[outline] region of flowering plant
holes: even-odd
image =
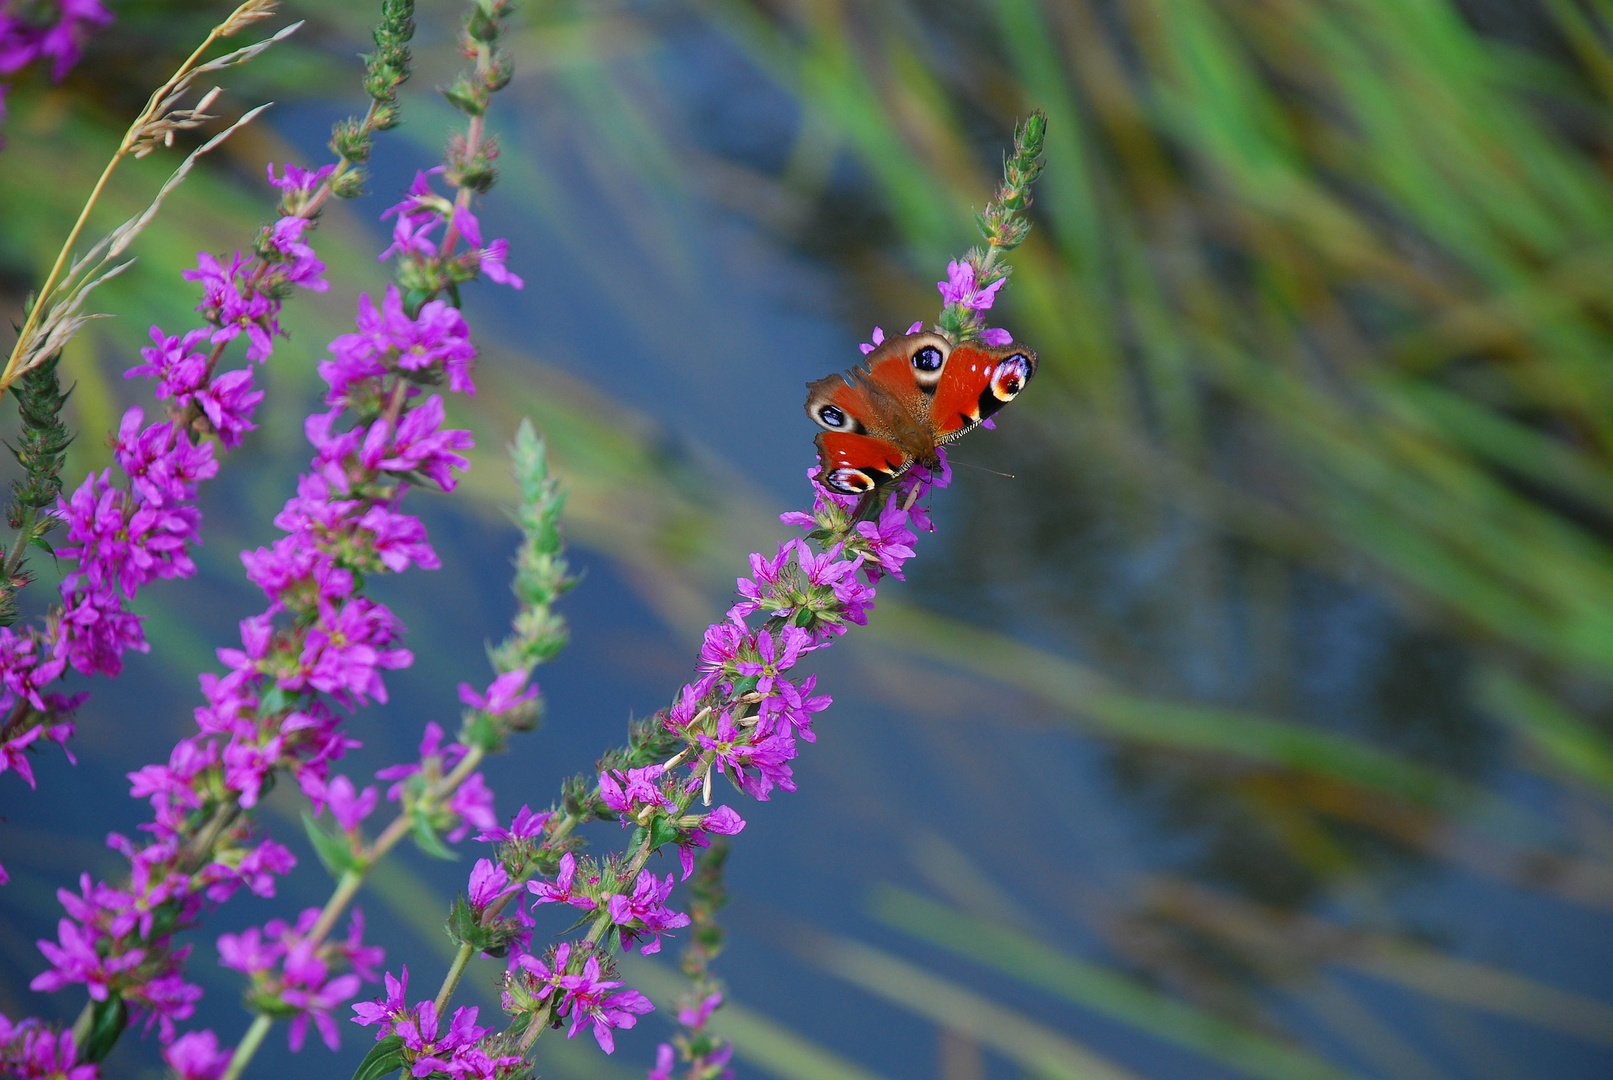
[[[360,297],[353,332],[335,337],[319,370],[327,393],[303,426],[313,456],[274,522],[283,536],[240,557],[267,606],[240,622],[240,644],[217,650],[223,672],[202,672],[195,729],[162,761],[129,774],[132,795],[151,807],[140,838],[110,837],[129,869],[116,883],[86,875],[59,895],[64,911],[34,990],[81,988],[89,1000],[70,1031],[0,1017],[0,1063],[19,1076],[91,1078],[131,1022],[157,1034],[170,1069],[184,1080],[239,1077],[276,1021],[299,1050],[311,1031],[334,1050],[346,1020],[374,1030],[376,1041],[358,1074],[503,1078],[522,1074],[533,1042],[551,1027],[590,1035],[605,1052],[653,1006],[618,975],[617,951],[659,952],[666,937],[686,937],[690,996],[676,1015],[685,1032],[661,1048],[653,1075],[719,1076],[732,1050],[706,1029],[723,995],[709,968],[720,949],[725,841],[746,827],[740,812],[715,800],[718,775],[738,794],[761,800],[796,789],[791,764],[831,700],[799,666],[868,618],[881,579],[901,574],[930,518],[917,500],[950,476],[917,474],[857,500],[814,484],[812,509],[781,516],[804,534],[751,557],[734,606],[704,634],[695,674],[658,713],[632,724],[626,745],[604,751],[594,775],[566,781],[546,808],[500,816],[480,764],[535,724],[542,704],[532,671],[566,644],[554,603],[571,585],[557,524],[565,500],[536,434],[523,422],[511,450],[520,493],[515,619],[485,689],[462,683],[463,720],[455,735],[428,723],[415,760],[379,770],[386,792],[335,771],[350,748],[349,715],[388,696],[387,675],[414,662],[400,619],[366,589],[376,575],[440,566],[423,524],[404,507],[412,487],[454,491],[472,435],[448,427],[441,388],[474,395],[476,347],[458,303],[461,287],[482,279],[521,289],[506,240],[485,240],[472,203],[497,181],[487,108],[512,75],[501,44],[510,0],[472,0],[460,44],[472,66],[443,93],[466,119],[438,167],[423,171],[391,209],[393,282],[379,299]],[[327,200],[359,194],[372,136],[398,123],[397,87],[408,77],[413,0],[385,0],[365,74],[369,111],[335,126],[330,165],[268,167],[280,211],[243,256],[202,253],[185,278],[200,287],[199,325],[174,334],[156,326],[128,377],[152,380],[159,420],[130,408],[114,437],[115,464],[64,495],[58,476],[67,439],[56,367],[92,279],[80,259],[32,303],[0,388],[12,387],[25,422],[11,523],[19,534],[5,571],[0,651],[0,767],[33,782],[27,756],[45,739],[68,747],[78,700],[49,689],[68,674],[117,676],[125,651],[151,648],[129,601],[151,580],[191,577],[201,522],[196,493],[256,425],[255,367],[272,360],[287,304],[299,291],[331,287],[311,240]],[[352,899],[370,871],[404,837],[440,856],[472,835],[489,846],[445,920],[457,954],[434,994],[411,996],[409,971],[387,972]],[[336,883],[326,904],[212,940],[221,965],[245,976],[252,1023],[231,1048],[209,1030],[184,1030],[202,993],[186,967],[207,917],[243,890],[269,898],[297,860],[253,812],[277,778],[293,779],[308,802],[307,835]],[[1003,281],[997,254],[1018,244],[1043,137],[1039,115],[1021,128],[1004,186],[981,219],[989,247],[951,265],[938,329],[957,338],[1006,339],[980,322]],[[29,583],[20,554],[56,526],[65,529],[62,598],[40,624],[19,628],[15,594]],[[118,153],[152,148],[174,130],[206,122],[205,104],[179,111],[178,97],[201,70],[192,59],[148,105]],[[505,958],[501,1020],[485,1025],[477,1007],[450,1007],[466,965],[477,952]],[[615,820],[626,834],[619,851],[590,854],[580,827]],[[566,941],[535,948],[538,921],[560,914],[576,921]],[[267,0],[248,0],[208,40],[273,14]],[[160,203],[91,250],[115,259]],[[679,870],[660,877],[647,863],[660,851],[676,850]],[[385,800],[397,810],[372,836],[368,824]],[[295,27],[228,57],[242,63]],[[384,995],[354,1002],[364,984],[381,980]],[[672,896],[681,881],[691,901],[679,911]],[[234,341],[243,365],[224,364]]]

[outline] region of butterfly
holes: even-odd
[[[1037,369],[1036,353],[1017,345],[991,347],[976,343],[954,344],[937,333],[916,333],[890,338],[869,354],[864,365],[808,383],[807,413],[825,430],[816,436],[821,467],[818,480],[833,492],[859,496],[904,474],[916,464],[931,470],[941,467],[937,449],[980,425],[1021,391]]]

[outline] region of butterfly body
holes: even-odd
[[[954,345],[940,334],[916,333],[888,339],[868,355],[864,365],[808,383],[807,413],[825,430],[816,437],[821,463],[820,481],[833,491],[858,496],[907,472],[915,465],[934,470],[940,467],[938,449],[978,426],[1019,393],[1034,373],[1038,360],[1032,351],[1016,345],[993,347],[972,343]]]

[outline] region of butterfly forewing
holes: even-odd
[[[991,347],[974,344],[956,346],[947,359],[933,397],[929,421],[936,443],[941,444],[957,438],[989,417],[1019,393],[1037,368],[1036,354],[1020,346]]]

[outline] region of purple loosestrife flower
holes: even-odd
[[[739,675],[757,678],[756,691],[765,695],[772,693],[775,687],[786,683],[780,674],[795,665],[801,654],[814,648],[811,634],[797,626],[787,624],[782,628],[776,647],[773,635],[764,628],[756,633],[754,645],[756,661],[742,660],[737,662],[736,669]]]
[[[400,214],[394,225],[392,244],[378,256],[377,261],[384,261],[395,255],[426,261],[435,257],[438,250],[436,242],[428,236],[441,224],[441,220],[433,216],[410,214]]]
[[[606,907],[612,922],[620,928],[624,947],[635,944],[640,936],[649,936],[650,940],[640,950],[644,956],[660,952],[660,934],[691,924],[689,915],[668,909],[664,904],[675,884],[675,877],[669,873],[664,882],[648,871],[641,871],[635,881],[632,895],[608,894]]]
[[[660,1043],[657,1048],[656,1064],[650,1069],[647,1075],[647,1080],[672,1080],[672,1076],[676,1062],[676,1052],[672,1044],[666,1043]]]
[[[639,992],[629,989],[614,990],[623,985],[621,981],[601,979],[601,967],[597,956],[589,956],[581,974],[564,976],[559,980],[566,993],[565,1005],[572,1022],[567,1038],[574,1038],[585,1023],[590,1024],[598,1045],[608,1054],[614,1051],[614,1029],[628,1029],[636,1025],[637,1016],[653,1011],[653,1004]]]
[[[324,692],[348,707],[365,704],[372,698],[384,704],[389,698],[379,671],[407,667],[413,662],[412,651],[392,646],[404,633],[403,625],[382,605],[358,595],[338,606],[330,601],[320,600],[317,620],[307,631],[296,673],[280,678],[279,685],[288,689],[312,688]]]
[[[219,1047],[216,1035],[210,1029],[184,1033],[162,1051],[163,1058],[174,1071],[179,1080],[219,1080],[232,1057],[232,1049]]]
[[[646,809],[657,808],[676,810],[676,805],[654,782],[667,771],[667,765],[662,763],[640,768],[630,768],[625,773],[620,770],[608,770],[599,774],[601,800],[611,809],[622,815],[624,828],[630,819],[644,823],[639,817]]]
[[[283,217],[266,230],[261,249],[275,254],[277,260],[271,273],[279,280],[318,292],[328,291],[330,284],[322,278],[326,265],[317,258],[313,249],[302,239],[304,231],[313,224],[308,219],[295,216]]]
[[[469,684],[460,683],[459,688],[460,700],[466,705],[483,711],[495,716],[507,713],[537,698],[540,689],[535,685],[522,691],[530,672],[524,669],[517,669],[497,676],[484,695],[476,692]]]
[[[226,372],[213,379],[207,386],[196,391],[193,398],[224,446],[231,449],[240,445],[244,433],[257,428],[251,419],[259,402],[264,398],[266,392],[253,389],[254,375],[250,367]]]
[[[885,335],[881,327],[875,326],[870,343],[864,343],[859,346],[860,351],[865,355],[869,354],[885,341]],[[922,321],[916,321],[905,332],[905,334],[913,334],[919,332],[923,325]]]
[[[898,580],[903,580],[902,565],[915,554],[912,544],[916,542],[917,536],[906,528],[909,513],[891,501],[881,511],[878,522],[867,521],[859,522],[855,529],[867,542],[867,549],[873,560],[863,565],[871,583],[883,573],[889,573]]]
[[[713,992],[705,998],[693,1009],[686,1008],[679,1011],[677,1015],[677,1020],[679,1024],[692,1029],[698,1029],[703,1027],[714,1010],[722,1004],[723,998],[721,992]]]
[[[30,989],[38,991],[54,991],[76,983],[84,984],[91,998],[103,1002],[109,995],[109,988],[119,974],[137,966],[144,958],[143,950],[135,949],[118,956],[104,958],[95,947],[100,935],[94,931],[81,928],[70,919],[63,918],[58,922],[58,943],[41,939],[35,943],[53,966],[30,981]]]
[[[42,56],[52,58],[51,79],[58,83],[78,61],[84,40],[94,27],[107,25],[114,17],[98,0],[57,0],[54,4],[38,5],[30,12],[29,5],[13,6],[10,11],[0,14],[0,76],[12,74]]]
[[[321,798],[314,800],[316,814],[327,803],[340,828],[351,834],[356,831],[361,822],[373,812],[378,802],[379,794],[375,786],[367,786],[361,793],[356,791],[352,781],[344,775],[338,775],[327,784],[318,782]]]
[[[436,1071],[453,1073],[452,1061],[462,1051],[470,1048],[492,1029],[476,1026],[478,1007],[462,1007],[455,1011],[447,1032],[439,1035],[439,1020],[434,1002],[428,1000],[419,1004],[409,1018],[396,1022],[393,1032],[402,1038],[404,1046],[413,1060],[411,1072],[414,1077],[425,1077]]]
[[[535,813],[526,804],[515,816],[509,829],[498,827],[487,829],[477,835],[477,839],[486,842],[504,842],[529,840],[543,835],[545,825],[553,815],[549,812]]]
[[[393,1033],[394,1025],[400,1020],[411,1016],[407,1000],[408,971],[406,965],[401,968],[401,978],[396,978],[389,972],[384,974],[385,1000],[378,1002],[373,1001],[355,1003],[352,1007],[355,1014],[350,1021],[363,1026],[381,1024],[376,1036],[377,1041]]]
[[[225,343],[244,333],[248,337],[247,359],[262,362],[273,353],[273,336],[280,331],[276,320],[281,303],[258,292],[252,278],[253,264],[236,251],[227,268],[208,252],[198,252],[198,269],[182,271],[182,277],[202,283],[204,300],[195,308],[217,326],[208,339],[215,344]]]
[[[154,507],[171,506],[195,499],[197,483],[216,475],[219,467],[214,457],[212,443],[192,445],[174,424],[165,419],[142,429],[143,411],[134,406],[124,414],[113,447],[114,457],[131,482],[134,492]]]
[[[44,658],[37,639],[32,632],[15,633],[9,628],[0,628],[0,687],[0,713],[9,714],[18,699],[26,700],[37,710],[45,711],[48,707],[42,688],[56,682],[65,668],[66,660],[59,657]],[[29,774],[26,778],[32,787],[32,778]],[[42,729],[36,727],[29,730],[37,732]]]
[[[425,402],[408,412],[393,430],[385,419],[379,420],[370,428],[360,450],[366,467],[402,473],[419,472],[434,481],[445,491],[453,491],[455,484],[451,469],[468,469],[468,460],[454,451],[473,447],[473,439],[469,432],[456,429],[442,430],[444,411],[440,396],[434,395]]]
[[[1006,282],[1006,278],[1000,279],[982,289],[977,289],[975,267],[966,261],[951,261],[948,265],[948,280],[936,283],[945,303],[975,310],[984,310],[992,307],[996,293]]]
[[[456,788],[447,805],[449,810],[460,816],[460,822],[446,835],[450,842],[458,842],[474,828],[481,830],[496,827],[499,819],[494,808],[494,794],[486,785],[483,774],[478,772],[468,777]]]
[[[729,620],[742,620],[750,614],[766,606],[766,601],[774,597],[783,581],[783,576],[794,548],[793,542],[779,545],[777,555],[770,560],[757,553],[752,553],[749,557],[753,577],[737,579],[737,592],[742,598],[742,602],[733,606],[727,613]]]
[[[485,858],[477,860],[469,878],[467,895],[471,905],[478,915],[496,900],[511,890],[507,870],[500,864],[496,864],[491,860]]]
[[[399,781],[387,790],[388,801],[397,801],[402,795],[405,781],[408,777],[429,772],[435,774],[451,769],[467,752],[466,748],[456,743],[450,743],[445,751],[439,752],[444,735],[443,729],[434,721],[427,723],[419,748],[420,762],[393,766],[376,771],[377,779]]]
[[[533,902],[540,904],[559,902],[584,910],[595,910],[597,902],[589,896],[577,894],[574,890],[576,864],[574,855],[569,851],[561,856],[558,876],[553,884],[537,879],[526,882],[526,889],[537,899]]]
[[[524,280],[507,269],[508,242],[503,239],[495,239],[484,248],[478,220],[469,210],[457,206],[453,213],[452,222],[460,235],[473,250],[469,255],[481,272],[495,282],[508,285],[517,290],[524,288]]]
[[[679,855],[682,872],[682,880],[687,880],[694,871],[694,849],[710,847],[708,832],[723,835],[736,835],[745,828],[746,823],[737,812],[726,806],[719,806],[702,818],[699,822],[688,829],[683,839],[679,840]]]
[[[179,337],[166,336],[158,326],[153,325],[148,333],[155,345],[141,348],[141,355],[148,362],[128,369],[124,374],[125,379],[140,376],[159,379],[154,394],[159,401],[174,398],[177,405],[182,408],[190,404],[192,394],[203,385],[207,376],[208,357],[197,349],[209,338],[210,331],[205,328],[194,329]]]
[[[259,927],[251,927],[239,934],[225,934],[220,936],[216,943],[220,965],[250,975],[256,975],[270,971],[287,950],[283,942],[273,938],[265,939]]]
[[[714,673],[734,671],[737,659],[747,642],[747,633],[742,623],[727,621],[711,625],[705,632],[700,653],[700,665],[702,670]]]
[[[306,170],[292,163],[286,163],[283,176],[276,178],[274,165],[270,163],[267,167],[268,183],[282,191],[282,212],[287,215],[299,214],[306,206],[319,186],[336,169],[334,164],[326,165],[316,170]]]
[[[33,1020],[26,1020],[12,1029],[13,1039],[6,1039],[0,1064],[4,1066],[5,1075],[16,1080],[95,1080],[99,1075],[97,1064],[78,1062],[78,1049],[71,1031],[55,1033],[37,1026]],[[9,1024],[0,1014],[0,1039],[4,1039]]]
[[[361,945],[363,915],[355,908],[346,942],[318,945],[308,937],[319,918],[319,908],[307,908],[293,927],[278,919],[236,935],[222,935],[218,941],[220,964],[251,975],[254,999],[277,1002],[278,1009],[296,1012],[288,1028],[288,1044],[293,1051],[301,1050],[310,1022],[317,1028],[324,1042],[333,1050],[340,1048],[339,1032],[329,1012],[356,994],[363,978],[375,979],[371,964],[381,960],[381,949]],[[344,961],[354,970],[332,978],[331,961]]]

